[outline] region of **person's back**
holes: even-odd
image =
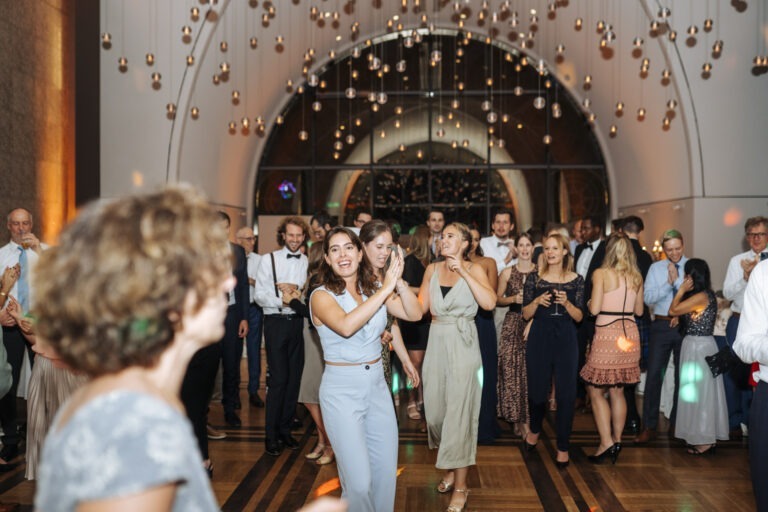
[[[609,316],[609,317],[622,316],[625,314],[632,315],[635,302],[638,290],[633,288],[627,281],[627,277],[618,273],[611,269],[603,269],[604,275],[604,290],[601,310],[599,314],[600,317]],[[598,318],[598,323],[602,323],[603,318]]]

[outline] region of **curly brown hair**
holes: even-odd
[[[59,245],[43,252],[35,269],[33,284],[36,294],[37,333],[74,369],[93,377],[117,372],[132,366],[151,367],[172,342],[175,334],[183,324],[182,310],[188,297],[194,297],[193,307],[196,312],[212,294],[221,293],[221,282],[231,274],[231,254],[226,234],[216,213],[201,195],[190,187],[172,187],[156,193],[89,205],[62,233]]]
[[[378,289],[377,279],[373,267],[364,255],[364,248],[360,239],[348,228],[341,226],[336,226],[328,232],[323,242],[323,253],[327,256],[329,252],[331,238],[337,234],[346,234],[359,251],[363,254],[358,269],[357,275],[358,287],[363,294],[369,297],[375,293]],[[337,295],[341,295],[344,292],[346,285],[345,281],[333,271],[332,267],[328,263],[324,257],[317,274],[318,278],[318,283],[325,286],[328,290]]]
[[[292,224],[301,228],[304,234],[304,243],[310,239],[310,228],[303,218],[296,216],[289,216],[284,218],[283,218],[278,227],[276,235],[276,240],[279,247],[284,247],[285,243],[284,236],[286,232],[288,224]]]

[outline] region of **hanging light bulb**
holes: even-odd
[[[341,130],[340,129],[336,129],[334,133],[335,138],[340,139],[342,136],[343,135]]]
[[[118,65],[119,69],[121,72],[125,72],[127,70],[128,62],[127,58],[121,56],[118,60]]]
[[[199,118],[199,114],[200,112],[198,107],[195,106],[191,108],[190,112],[192,119],[196,120]]]
[[[422,149],[418,149],[417,154],[417,158],[419,159],[423,159],[423,151]]]
[[[282,125],[284,122],[284,116],[282,115],[278,115],[276,118],[275,123],[278,125]]]
[[[250,120],[248,117],[244,117],[241,119],[241,123],[244,130],[248,130],[250,126]]]
[[[595,113],[591,112],[590,112],[587,117],[588,122],[594,124],[597,118],[597,116]]]
[[[152,73],[151,77],[153,84],[159,84],[161,80],[161,74],[157,72],[153,72],[155,73]]]
[[[671,99],[666,103],[667,107],[669,110],[673,110],[675,109],[677,105],[677,101],[675,99]]]
[[[431,60],[435,62],[440,62],[442,59],[442,55],[441,51],[437,50],[433,50],[430,55],[430,60]]]
[[[672,42],[676,41],[677,36],[677,32],[674,30],[670,30],[669,34],[668,35],[668,39]]]
[[[513,94],[514,92],[515,96],[520,96],[522,95],[524,91],[522,87],[521,86],[517,86],[513,89]]]
[[[171,102],[166,105],[166,110],[167,114],[171,116],[175,115],[176,111],[176,106],[175,104]]]
[[[561,43],[556,46],[556,51],[557,55],[563,55],[565,48],[564,44]]]
[[[712,69],[712,64],[709,62],[705,62],[702,67],[702,71],[706,74],[710,73]]]
[[[310,74],[307,81],[308,85],[312,87],[316,87],[318,85],[319,81],[318,77],[315,73],[311,73],[313,74]]]
[[[482,111],[487,112],[492,108],[492,104],[489,100],[485,100],[481,103],[481,107]]]
[[[399,129],[401,126],[401,120],[399,119],[395,119],[394,123],[394,127],[397,129]]]
[[[438,114],[435,119],[437,124],[444,124],[445,120],[445,118],[442,114]]]
[[[228,62],[225,61],[220,64],[220,68],[223,74],[224,73],[229,73],[230,69],[230,66]]]
[[[190,9],[190,16],[192,21],[197,21],[199,20],[200,12],[199,8],[195,6]]]
[[[322,103],[319,101],[314,101],[312,104],[312,110],[316,112],[320,112],[322,109]]]
[[[689,26],[687,30],[687,34],[690,36],[695,36],[698,32],[699,29],[698,28],[695,24],[693,24]]]
[[[543,138],[542,140],[545,145],[550,145],[552,141],[552,137],[550,134],[546,134]]]
[[[636,48],[640,48],[644,44],[644,40],[643,38],[638,36],[639,37],[635,37],[633,41],[633,46]]]
[[[380,108],[380,105],[377,103],[372,103],[371,106],[371,110],[374,112],[378,112]]]
[[[228,126],[229,132],[233,134],[236,133],[237,123],[236,125],[235,121],[230,121],[228,124]]]
[[[722,53],[723,45],[723,41],[721,40],[716,40],[713,46],[713,53],[717,56],[718,56]]]
[[[228,50],[228,43],[225,41],[221,41],[219,46],[221,52],[227,52]]]
[[[648,58],[644,58],[642,61],[641,66],[647,68],[649,67],[650,63],[650,59]]]
[[[488,123],[492,124],[497,122],[498,118],[497,112],[491,111],[487,114],[486,118]]]
[[[453,149],[457,149],[458,147],[458,141],[454,139],[454,140],[451,141],[451,146]]]
[[[657,17],[662,19],[664,20],[668,19],[671,15],[671,11],[669,7],[662,7],[658,10],[657,15]]]
[[[407,48],[412,48],[414,44],[413,38],[409,36],[406,36],[403,41],[403,45]]]
[[[187,66],[191,66],[194,65],[195,59],[193,55],[188,55],[186,58],[186,62]]]
[[[220,82],[220,77],[218,74],[214,74],[212,77],[212,81],[214,85],[218,85]]]
[[[153,53],[147,53],[145,57],[146,64],[149,66],[151,66],[153,65],[155,61],[155,57]]]
[[[353,99],[357,96],[357,92],[355,88],[353,87],[348,87],[345,91],[345,97],[348,99]]]
[[[583,108],[587,109],[591,106],[591,102],[590,98],[586,97],[582,102],[582,104]]]
[[[101,35],[102,46],[106,49],[110,48],[111,47],[112,37],[110,33],[106,32]]]
[[[650,24],[650,31],[654,33],[658,32],[659,28],[659,23],[657,20],[653,20]]]
[[[556,119],[558,119],[562,117],[562,110],[559,105],[560,104],[554,103],[552,106],[552,117]]]
[[[339,140],[333,144],[333,148],[337,151],[339,151],[343,150],[343,142]]]
[[[713,26],[713,21],[711,18],[707,18],[704,22],[703,27],[706,32],[710,32],[712,30]]]
[[[182,27],[182,32],[183,36],[187,37],[191,35],[192,31],[191,27],[187,25],[186,25]]]
[[[667,128],[670,126],[671,122],[670,118],[668,116],[664,116],[662,124],[663,126],[663,128]]]
[[[580,31],[583,25],[583,19],[580,17],[575,19],[575,29]]]
[[[398,146],[398,148],[400,152],[404,152],[406,149],[406,145],[402,143],[401,142]]]
[[[453,99],[451,102],[451,108],[455,110],[459,109],[460,107],[460,103],[458,99]]]
[[[609,135],[612,137],[616,137],[618,130],[617,126],[615,125],[611,125],[610,128]]]
[[[501,117],[503,123],[508,123],[510,119],[510,116],[506,113],[502,115],[502,119]]]
[[[621,113],[623,113],[625,105],[624,106],[624,102],[620,101],[618,101],[616,105],[616,112],[620,114]]]
[[[546,105],[546,101],[544,97],[542,96],[538,96],[534,99],[533,104],[534,108],[538,109],[539,110],[543,109]]]
[[[396,70],[401,73],[405,72],[406,70],[406,62],[405,60],[401,60],[396,63]]]
[[[589,74],[587,74],[584,79],[584,88],[588,88],[591,85],[592,81],[592,76]]]
[[[669,80],[671,76],[671,72],[667,68],[663,69],[661,75],[663,80]]]
[[[386,93],[382,91],[383,92],[379,92],[376,96],[376,100],[378,104],[383,105],[387,103],[388,99],[388,97]]]
[[[309,135],[307,131],[305,130],[300,130],[298,135],[299,139],[299,140],[304,141],[308,140]]]
[[[394,109],[394,113],[397,115],[401,115],[403,112],[403,108],[401,105],[397,105]]]
[[[350,133],[346,136],[345,140],[348,145],[352,145],[355,143],[355,139],[356,140],[354,135]]]
[[[469,147],[469,140],[467,139],[463,139],[462,142],[462,147]]]
[[[233,104],[234,103],[240,100],[240,92],[237,90],[233,90],[231,94]]]
[[[637,116],[639,120],[643,120],[646,116],[646,110],[644,107],[640,107],[637,111]]]
[[[440,128],[436,131],[436,135],[441,138],[445,136],[445,129],[441,128]]]
[[[603,32],[605,29],[606,24],[605,23],[603,20],[598,20],[596,26],[598,32]]]

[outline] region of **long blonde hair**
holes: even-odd
[[[643,278],[637,266],[636,256],[630,240],[626,235],[619,233],[614,233],[608,240],[606,246],[606,253],[601,268],[613,270],[620,276],[625,277],[628,283],[631,283],[631,288],[635,290],[639,289],[643,282]]]
[[[556,240],[560,246],[560,248],[565,250],[566,254],[563,256],[562,267],[562,273],[573,271],[573,259],[569,251],[569,243],[566,237],[559,233],[552,233],[543,239],[544,245],[546,245],[547,240],[552,239]],[[549,270],[549,265],[546,257],[540,257],[541,264],[538,273],[539,277],[545,275]]]

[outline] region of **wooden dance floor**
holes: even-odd
[[[571,448],[571,465],[563,471],[555,467],[553,417],[548,418],[537,449],[529,454],[523,450],[521,439],[502,421],[503,436],[492,446],[479,446],[476,466],[469,473],[468,511],[686,511],[755,511],[747,458],[746,441],[720,442],[714,456],[696,457],[687,454],[682,444],[662,433],[656,441],[644,446],[633,446],[630,438],[626,438],[617,464],[592,465],[586,458],[598,443],[591,413],[576,413]],[[296,510],[319,495],[341,495],[335,465],[318,466],[303,456],[314,447],[316,439],[308,413],[304,417],[304,427],[294,432],[301,445],[298,451],[285,450],[277,459],[264,453],[264,409],[250,407],[244,387],[241,392],[243,405],[240,414],[244,425],[240,428],[225,427],[221,405],[211,405],[210,422],[227,433],[227,439],[209,442],[214,466],[213,487],[223,511],[254,511],[287,512]],[[400,422],[399,472],[395,510],[411,512],[443,511],[451,496],[438,494],[435,489],[442,473],[434,468],[435,453],[429,450],[419,422],[408,419],[405,410],[407,403],[404,395],[397,412]],[[0,503],[19,503],[19,511],[32,510],[34,483],[25,481],[23,463],[17,470],[0,475]]]

